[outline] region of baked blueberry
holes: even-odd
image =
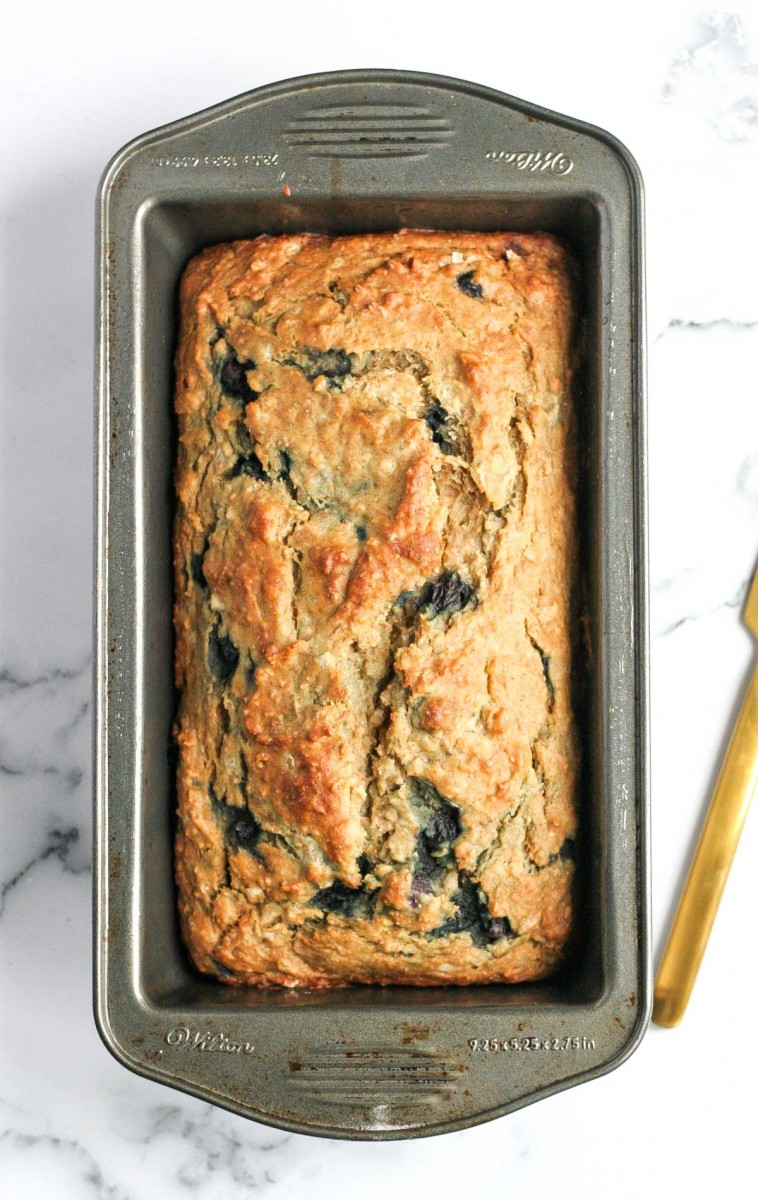
[[[208,641],[208,665],[215,680],[222,685],[228,684],[236,671],[239,661],[239,650],[228,636],[221,633],[216,626],[210,633]]]
[[[252,389],[247,380],[247,372],[255,369],[256,364],[250,360],[241,362],[231,353],[224,361],[220,370],[219,379],[222,388],[226,394],[245,404],[257,400],[260,394]]]
[[[328,912],[347,917],[353,917],[364,907],[368,898],[362,888],[351,888],[340,880],[336,880],[332,885],[319,891],[311,901],[312,905]]]
[[[269,481],[269,477],[264,469],[262,464],[254,450],[247,454],[239,456],[237,460],[227,476],[228,479],[233,479],[243,475],[265,482]]]
[[[205,554],[201,552],[192,555],[190,559],[190,573],[191,577],[198,586],[207,591],[208,585],[204,575],[203,567]]]
[[[575,839],[569,835],[564,841],[559,850],[559,858],[563,861],[575,861]]]
[[[468,932],[475,946],[482,947],[506,937],[514,937],[514,932],[507,917],[499,918],[492,916],[487,905],[486,900],[478,886],[473,882],[465,871],[459,871],[459,887],[451,896],[457,907],[455,913],[434,930],[429,936],[436,938],[449,936],[457,933]]]
[[[260,826],[248,809],[229,809],[236,814],[230,821],[227,830],[227,836],[235,848],[250,852],[255,848],[260,836]]]
[[[445,614],[450,615],[464,609],[477,598],[473,585],[464,581],[457,572],[447,571],[427,583],[423,588],[419,597],[418,610],[429,617]]]
[[[426,411],[424,415],[425,422],[431,433],[433,442],[438,445],[443,454],[449,455],[455,453],[455,445],[448,435],[450,419],[448,413],[436,399]]]
[[[470,270],[459,275],[456,280],[457,285],[460,291],[471,298],[481,299],[483,295],[482,287],[474,279],[474,271]]]

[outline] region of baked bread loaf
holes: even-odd
[[[551,235],[409,231],[352,237],[268,236],[208,248],[189,263],[181,285],[176,404],[179,431],[175,536],[178,813],[176,868],[183,935],[196,967],[229,983],[317,987],[362,983],[428,985],[531,980],[556,968],[571,929],[577,738],[571,706],[572,608],[576,591],[575,475],[570,388],[572,270],[569,256]]]

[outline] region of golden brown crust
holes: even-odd
[[[534,979],[555,969],[570,931],[577,741],[571,709],[571,609],[576,567],[573,434],[570,400],[571,264],[560,244],[547,235],[408,232],[341,238],[299,234],[216,246],[193,258],[182,279],[176,403],[179,422],[175,540],[176,682],[180,689],[177,869],[182,930],[196,966],[230,983],[322,987],[350,983],[460,984]]]

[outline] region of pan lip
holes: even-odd
[[[644,182],[639,164],[624,142],[604,128],[516,97],[497,89],[468,80],[435,73],[378,67],[337,70],[294,76],[260,85],[223,101],[148,130],[126,142],[109,160],[100,178],[97,190],[98,209],[102,210],[118,174],[131,159],[155,142],[210,124],[241,108],[267,100],[330,85],[371,83],[403,84],[428,88],[432,90],[450,90],[475,97],[597,140],[608,146],[623,164],[641,204],[644,198]]]
[[[651,931],[649,671],[646,422],[646,366],[644,264],[644,189],[639,165],[625,145],[606,130],[477,83],[438,74],[385,68],[359,68],[302,75],[266,84],[156,128],[128,141],[108,162],[97,189],[96,330],[96,483],[94,496],[96,536],[93,680],[94,707],[93,746],[95,817],[93,832],[96,869],[93,878],[94,987],[93,992],[94,1020],[107,1051],[133,1072],[276,1128],[323,1137],[337,1137],[349,1140],[389,1140],[438,1135],[479,1124],[616,1069],[639,1047],[652,1010]],[[368,1129],[326,1123],[316,1126],[253,1108],[249,1103],[238,1103],[204,1084],[185,1082],[131,1054],[117,1028],[119,1017],[110,1011],[109,949],[106,943],[109,898],[108,777],[107,747],[112,736],[106,687],[109,673],[107,634],[113,619],[108,612],[108,512],[111,471],[109,459],[110,411],[107,390],[111,336],[108,324],[109,285],[108,242],[113,194],[122,170],[152,144],[206,126],[248,106],[327,85],[399,84],[463,93],[592,138],[608,147],[625,170],[630,193],[630,326],[632,334],[629,362],[635,430],[628,469],[635,494],[632,617],[635,636],[636,702],[634,725],[636,732],[637,879],[636,896],[638,940],[636,958],[639,987],[635,1020],[626,1040],[610,1059],[506,1103],[452,1120],[388,1129]],[[130,978],[130,1000],[139,1009],[147,1009],[136,978]],[[437,200],[454,194],[442,182],[429,186]],[[595,1004],[574,1006],[602,1008],[608,996],[604,993]],[[450,1014],[462,1008],[452,999],[444,1011]],[[550,1001],[540,1006],[541,1013],[553,1006]],[[566,1002],[555,1001],[556,1008],[567,1009]],[[378,184],[372,194],[382,195]]]
[[[364,1129],[351,1126],[301,1121],[260,1109],[249,1103],[237,1103],[228,1095],[204,1084],[186,1082],[169,1072],[148,1065],[129,1052],[116,1034],[108,1016],[103,994],[95,990],[93,1014],[97,1031],[106,1049],[116,1061],[135,1074],[191,1096],[206,1100],[235,1114],[269,1127],[321,1138],[336,1138],[355,1141],[373,1140],[388,1141],[437,1136],[493,1121],[548,1097],[611,1073],[623,1064],[639,1047],[649,1024],[653,993],[638,1010],[637,1019],[626,1042],[613,1057],[596,1066],[525,1093],[514,1100],[474,1112],[456,1119],[425,1124]]]

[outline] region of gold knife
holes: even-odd
[[[654,995],[653,1021],[660,1026],[673,1027],[681,1021],[697,975],[752,797],[758,783],[758,670],[757,666],[753,672],[721,769],[660,965]],[[758,640],[758,574],[756,570],[743,613],[744,624]]]

